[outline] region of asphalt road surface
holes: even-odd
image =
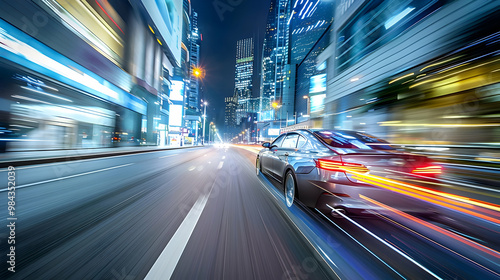
[[[284,205],[281,186],[260,174],[256,176],[254,166],[255,154],[252,150],[234,146],[226,148],[208,147],[147,153],[79,161],[20,167],[15,169],[15,208],[12,217],[8,213],[7,169],[0,170],[0,182],[5,182],[0,192],[0,221],[5,224],[0,232],[1,279],[261,279],[500,279],[499,243],[499,225],[448,211],[428,223],[456,233],[466,241],[428,229],[430,225],[389,216],[358,217],[334,219],[297,204],[290,209]],[[15,239],[15,272],[8,271],[11,248],[7,241]],[[6,226],[13,221],[16,225],[13,232]]]

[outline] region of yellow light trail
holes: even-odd
[[[419,199],[425,201],[429,202],[483,219],[500,224],[500,206],[495,204],[481,201],[462,196],[446,193],[415,185],[405,183],[395,180],[369,174],[364,174],[350,171],[349,173],[355,174],[354,179],[386,189]]]

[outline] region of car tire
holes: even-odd
[[[284,189],[285,201],[286,205],[290,208],[293,205],[296,194],[296,182],[295,177],[292,171],[288,170],[286,173],[284,181]]]
[[[256,162],[256,174],[257,176],[260,175],[261,169],[260,159],[261,158],[257,157]]]

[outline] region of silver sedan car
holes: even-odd
[[[435,164],[427,157],[413,154],[398,150],[385,141],[374,136],[361,132],[341,130],[327,130],[319,129],[313,130],[302,129],[281,134],[272,143],[266,142],[261,145],[265,148],[258,153],[256,161],[256,171],[258,176],[261,172],[279,183],[283,188],[287,206],[291,207],[296,198],[307,206],[335,215],[338,211],[349,214],[364,214],[378,207],[363,200],[359,197],[368,197],[390,205],[404,211],[415,212],[422,212],[422,204],[412,199],[376,186],[357,179],[355,174],[376,174],[383,177],[398,176],[408,176],[429,177],[438,176],[441,172],[441,166]]]

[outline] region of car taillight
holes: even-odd
[[[347,172],[351,172],[366,173],[370,170],[367,167],[362,164],[337,161],[326,159],[319,159],[315,161],[318,168],[330,171]]]
[[[427,175],[436,174],[441,174],[442,172],[442,167],[437,165],[431,165],[433,166],[418,167],[412,170],[412,173],[415,174]]]

